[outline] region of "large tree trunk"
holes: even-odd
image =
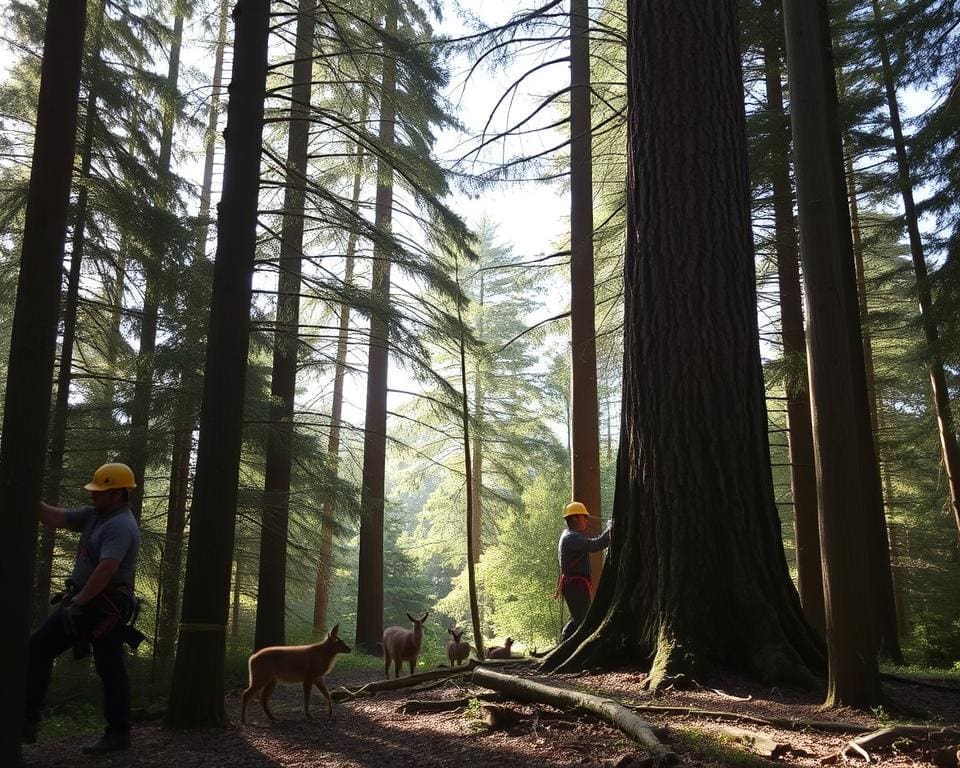
[[[371,316],[362,478],[356,645],[367,653],[378,655],[382,654],[383,610],[383,537],[387,399],[387,380],[389,356],[389,324],[384,314],[388,308],[390,292],[390,254],[381,242],[374,245],[372,291],[374,302],[382,308]],[[383,61],[380,108],[379,143],[384,148],[391,147],[395,139],[396,60],[392,52],[385,47]],[[393,181],[392,170],[386,157],[378,160],[378,180],[375,207],[375,224],[378,229],[385,232],[391,229],[393,196]],[[387,11],[385,28],[388,35],[396,35],[399,11],[392,1]]]
[[[51,426],[43,492],[44,498],[53,505],[59,505],[62,479],[74,351],[79,293],[79,284],[85,244],[88,197],[88,186],[84,183],[79,186],[74,213],[70,264],[64,301],[62,337],[57,379],[57,390]],[[90,177],[93,141],[97,119],[97,82],[105,7],[105,3],[100,2],[92,34],[92,69],[89,78],[83,134],[80,156],[80,178],[86,181]],[[33,625],[39,624],[46,616],[50,607],[51,578],[56,531],[44,526],[41,530],[37,551],[33,596]]]
[[[0,578],[5,586],[0,604],[8,628],[0,635],[0,653],[8,662],[3,695],[0,699],[0,765],[22,766],[20,738],[22,725],[28,639],[37,534],[36,508],[41,494],[59,316],[61,282],[71,178],[75,150],[80,74],[86,19],[86,3],[78,0],[50,0],[48,5],[37,114],[16,301],[11,336],[2,432],[0,436],[0,477],[9,551],[0,562]]]
[[[951,506],[957,531],[960,538],[960,457],[945,374],[938,330],[933,313],[931,291],[920,231],[905,143],[888,47],[881,26],[882,14],[878,0],[871,0],[878,31],[877,38],[897,160],[898,178],[904,205],[904,211],[916,283],[921,322],[927,347],[927,364]]]
[[[628,4],[628,225],[625,261],[624,388],[611,555],[592,608],[580,629],[545,660],[548,667],[574,668],[653,659],[649,684],[656,689],[669,680],[719,667],[756,674],[764,680],[811,681],[808,669],[822,662],[818,638],[805,620],[786,566],[772,482],[758,335],[737,8],[737,1],[658,0]]]
[[[334,554],[333,539],[336,504],[332,495],[328,494],[324,501],[321,513],[322,523],[314,597],[313,634],[320,639],[326,634],[329,591],[334,571]],[[338,338],[329,432],[326,459],[331,478],[336,477],[339,470],[340,436],[342,421],[343,391],[346,372],[346,359],[348,344],[350,313],[350,305],[345,300],[340,307]],[[358,216],[364,163],[364,146],[358,141],[356,151],[356,163],[351,210],[351,221],[355,223]],[[353,224],[348,239],[346,251],[343,283],[348,288],[352,287],[356,249],[358,237],[356,224]],[[366,107],[361,111],[360,124],[364,124],[366,117]]]
[[[791,371],[806,367],[801,285],[798,264],[799,260],[789,163],[790,144],[789,121],[784,111],[781,77],[782,24],[777,11],[778,0],[764,0],[764,19],[768,27],[764,45],[764,59],[767,105],[771,130],[771,170],[775,224],[775,240],[783,352]],[[801,382],[791,375],[786,384],[787,420],[799,593],[804,613],[809,623],[823,636],[825,625],[814,454],[809,398],[805,379]]]
[[[845,192],[841,140],[826,0],[783,0],[800,227],[800,243],[806,293],[807,348],[817,470],[829,668],[828,705],[870,706],[877,703],[880,694],[875,633],[863,630],[874,625],[870,602],[863,597],[872,593],[869,548],[854,545],[867,540],[869,507],[873,500],[865,469],[873,459],[869,428],[862,344],[859,328],[849,214]],[[861,425],[865,419],[868,427],[866,436]]]
[[[182,559],[190,480],[190,460],[199,399],[195,394],[198,378],[195,373],[191,355],[181,371],[176,403],[169,488],[167,524],[162,556],[162,580],[160,602],[160,623],[155,651],[163,669],[173,655],[180,607]],[[216,129],[220,110],[220,97],[223,85],[223,63],[229,7],[228,0],[222,0],[212,82],[212,92],[206,132],[204,171],[201,186],[198,217],[204,223],[209,215],[212,190],[213,170],[217,139]],[[186,300],[188,308],[207,305],[207,296],[201,297],[201,286],[205,286],[207,224],[202,223],[197,237],[193,263],[188,274]],[[202,345],[199,328],[187,323],[187,354],[195,353]]]
[[[572,449],[571,453],[572,499],[584,503],[589,513],[587,536],[600,535],[601,519],[600,477],[594,282],[591,99],[589,37],[589,5],[587,0],[571,0],[570,10],[571,72],[570,114],[571,230],[571,353]],[[602,553],[597,552],[590,555],[592,576],[595,584],[602,567]]]
[[[235,10],[235,47],[225,143],[224,180],[218,220],[218,238],[202,404],[193,507],[179,638],[166,721],[172,727],[210,726],[225,724],[223,667],[231,566],[235,533],[237,492],[244,412],[244,389],[249,341],[251,287],[256,240],[259,179],[270,11],[270,0],[239,0]]]
[[[277,313],[273,352],[270,421],[266,451],[264,501],[259,558],[258,592],[254,649],[285,644],[285,610],[286,566],[292,450],[295,434],[294,417],[299,329],[299,301],[303,244],[305,185],[306,179],[313,52],[313,38],[316,10],[314,0],[300,0],[297,21],[284,200],[279,267]]]

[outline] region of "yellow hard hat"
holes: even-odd
[[[83,487],[88,491],[102,491],[126,488],[137,488],[133,472],[128,465],[121,463],[108,463],[99,467],[95,472],[91,481]]]
[[[582,515],[584,516],[588,516],[588,512],[584,504],[577,501],[573,501],[565,506],[563,516],[565,518]]]

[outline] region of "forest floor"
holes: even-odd
[[[239,689],[228,694],[226,703],[230,727],[180,732],[163,729],[157,720],[140,722],[133,731],[130,751],[101,758],[84,757],[78,750],[87,738],[58,738],[22,748],[26,765],[35,768],[69,768],[92,765],[167,768],[356,767],[427,768],[546,766],[582,766],[586,768],[636,768],[643,765],[644,751],[617,730],[589,716],[498,699],[521,716],[513,726],[492,731],[482,720],[479,701],[454,711],[405,714],[399,710],[407,700],[463,699],[492,693],[460,678],[335,702],[333,720],[327,720],[324,702],[315,689],[311,705],[313,720],[304,719],[299,686],[278,686],[272,701],[279,723],[271,726],[256,700],[248,707],[248,726],[239,725]],[[612,697],[623,703],[676,709],[670,712],[644,710],[637,713],[657,728],[663,742],[680,757],[680,765],[701,768],[717,766],[807,766],[865,764],[864,756],[842,756],[842,750],[858,733],[825,732],[812,727],[777,727],[760,724],[756,718],[807,721],[840,721],[863,728],[880,729],[899,722],[942,727],[960,723],[960,686],[953,681],[932,681],[940,689],[888,678],[883,682],[887,703],[870,714],[850,709],[821,709],[822,694],[759,686],[736,677],[716,677],[691,690],[669,690],[655,698],[643,690],[644,673],[631,669],[595,674],[538,676],[528,667],[510,671],[550,685]],[[958,738],[931,747],[901,737],[891,745],[866,748],[874,763],[895,767],[932,765],[957,768]],[[328,675],[330,691],[341,685],[356,686],[382,678],[378,671],[354,669]],[[775,759],[760,757],[758,752],[772,747]],[[720,711],[741,717],[740,722],[720,717]],[[754,735],[732,734],[730,726]]]

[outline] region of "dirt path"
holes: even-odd
[[[157,722],[136,727],[130,752],[94,760],[78,753],[84,739],[66,739],[23,748],[27,765],[36,768],[69,768],[92,765],[179,768],[218,766],[225,768],[293,767],[352,768],[379,766],[421,768],[552,766],[629,766],[623,755],[640,752],[618,731],[585,717],[540,709],[560,719],[534,719],[533,707],[509,704],[527,717],[508,731],[493,731],[463,712],[405,715],[397,709],[408,698],[457,698],[478,693],[449,682],[416,695],[403,690],[334,704],[334,720],[327,721],[321,697],[313,695],[313,721],[304,720],[299,687],[279,687],[272,704],[280,723],[272,727],[255,701],[248,711],[249,726],[237,726],[239,694],[228,695],[227,712],[234,724],[226,728],[180,732],[164,730]],[[643,674],[626,671],[592,676],[555,676],[545,680],[548,684],[587,687],[591,692],[606,691],[623,701],[736,712],[755,716],[840,720],[880,727],[877,717],[854,711],[821,711],[818,695],[763,688],[733,678],[712,680],[710,686],[653,699],[642,691]],[[718,734],[723,725],[718,719],[683,715],[655,716],[643,712],[645,718],[668,729],[667,743],[683,757],[683,766],[728,766],[730,750],[741,749],[701,734]],[[813,768],[837,753],[850,736],[744,725],[790,747],[778,764]],[[903,684],[887,684],[891,705],[944,724],[960,722],[960,692],[939,691]],[[895,767],[932,765],[932,755],[886,750],[882,765]],[[354,671],[328,677],[329,688],[379,679],[379,673]]]

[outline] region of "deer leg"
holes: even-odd
[[[409,660],[410,675],[412,676],[414,673],[416,662],[416,658],[414,658]]]
[[[314,683],[324,696],[328,705],[328,719],[332,719],[332,699],[323,677],[315,679]]]
[[[391,662],[391,658],[389,653],[385,649],[384,653],[385,667],[385,678],[389,680],[389,671]]]
[[[252,696],[260,689],[253,684],[251,684],[247,689],[243,691],[241,698],[241,703],[240,720],[242,724],[246,725],[246,720],[245,715],[248,703]]]
[[[275,723],[276,719],[271,710],[269,704],[270,697],[276,685],[276,680],[271,680],[263,689],[260,695],[260,701],[263,709],[269,720]]]
[[[402,664],[402,660],[398,657],[395,661],[395,678],[399,678]]]
[[[312,719],[309,710],[310,697],[312,686],[312,681],[308,678],[303,681],[304,712],[307,719]]]

